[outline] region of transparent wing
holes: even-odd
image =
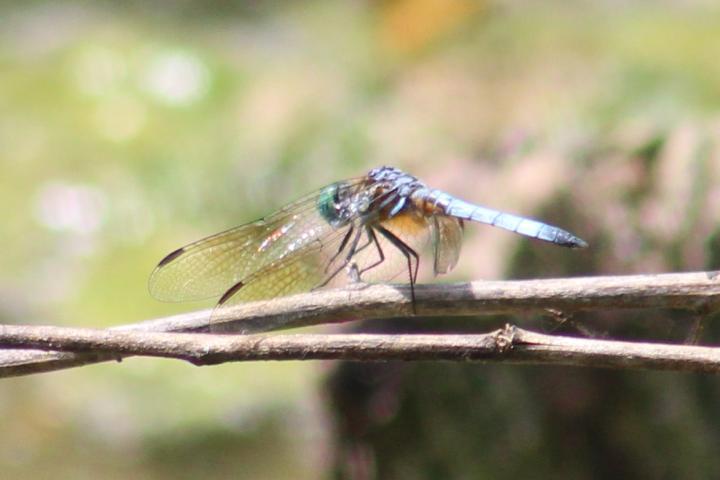
[[[462,245],[463,226],[462,220],[452,217],[437,215],[433,217],[432,230],[432,244],[434,256],[434,275],[447,273],[453,269],[458,261]]]
[[[317,199],[324,189],[320,189],[260,220],[237,227],[192,243],[169,254],[161,261],[151,275],[149,285],[150,294],[159,300],[174,301],[196,300],[219,296],[241,280],[297,250],[301,250],[315,239],[328,235],[334,230],[317,211]],[[357,188],[361,178],[343,181],[339,188]]]
[[[352,252],[350,262],[361,276],[361,280],[368,282],[378,282],[391,280],[397,277],[401,281],[410,281],[407,258],[383,234],[375,233],[376,244],[364,227],[357,222],[351,227],[347,226],[309,244],[298,254],[290,255],[268,265],[239,282],[226,292],[213,312],[211,323],[220,322],[231,307],[241,303],[306,292],[314,289],[337,287],[348,283],[352,278],[348,273],[347,253]],[[429,220],[417,215],[403,214],[381,223],[383,227],[389,230],[420,255],[426,249],[430,235]],[[351,250],[353,238],[359,234],[356,250]],[[411,268],[415,269],[415,260],[410,257]]]
[[[213,316],[223,308],[245,302],[272,298],[311,290],[320,284],[330,276],[333,256],[339,249],[342,237],[347,233],[347,227],[333,232],[321,239],[317,239],[305,246],[302,251],[279,259],[263,267],[232,286],[221,298]]]

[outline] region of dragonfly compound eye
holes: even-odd
[[[316,207],[321,216],[330,224],[334,227],[338,228],[346,224],[348,219],[352,216],[351,207],[353,207],[349,193],[350,193],[349,184],[342,182],[338,182],[325,187],[319,194],[316,201]]]

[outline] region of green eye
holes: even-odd
[[[341,183],[335,183],[328,186],[321,191],[317,199],[316,205],[318,210],[321,215],[328,223],[333,224],[337,223],[340,219],[336,206],[339,201],[339,196],[338,196]]]

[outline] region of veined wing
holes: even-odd
[[[365,226],[355,222],[324,237],[316,239],[299,253],[282,258],[269,264],[236,284],[225,293],[213,313],[211,323],[219,323],[231,307],[245,302],[261,300],[305,292],[318,288],[330,288],[347,284],[352,278],[346,270],[349,265],[353,266],[365,282],[379,282],[397,279],[402,282],[410,282],[410,268],[416,269],[414,257],[408,258],[375,228],[375,240],[370,236]],[[431,236],[432,219],[412,213],[403,213],[379,224],[420,255],[427,250]],[[351,250],[355,235],[359,235],[355,250]],[[351,262],[346,262],[349,254]]]
[[[341,265],[341,258],[335,255],[339,250],[343,239],[350,227],[346,225],[343,229],[333,231],[324,237],[315,239],[304,247],[300,252],[277,259],[237,282],[228,289],[220,300],[212,315],[211,321],[216,322],[228,308],[241,303],[284,296],[309,291],[328,280],[328,285],[335,285],[342,282],[346,278],[343,271],[331,279],[332,269],[336,264]]]
[[[317,202],[325,187],[290,204],[263,219],[237,227],[192,243],[169,254],[161,261],[151,275],[149,282],[149,289],[152,296],[160,300],[171,301],[197,300],[219,296],[243,279],[286,256],[295,254],[310,245],[313,240],[330,235],[333,229],[318,211]],[[363,178],[358,178],[339,183],[338,189],[356,189]]]
[[[435,275],[448,273],[454,268],[458,261],[461,250],[463,237],[463,224],[461,219],[442,215],[436,215],[431,218],[433,222],[431,226],[433,255],[434,259],[433,269]]]

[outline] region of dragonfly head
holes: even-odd
[[[338,228],[344,225],[348,220],[346,202],[343,193],[347,190],[342,182],[338,182],[327,186],[321,192],[316,201],[316,206],[321,216],[330,224],[334,227]]]

